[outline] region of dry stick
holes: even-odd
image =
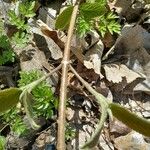
[[[79,4],[79,3],[75,5],[73,10],[69,27],[68,32],[67,41],[65,45],[64,54],[64,56],[62,62],[62,74],[60,90],[60,99],[59,103],[58,124],[57,141],[57,150],[65,150],[65,107],[66,107],[65,105],[67,97],[66,95],[67,91],[67,82],[68,66],[70,58],[70,54],[71,40],[73,34],[74,28],[75,23],[78,10]]]
[[[100,120],[97,127],[95,132],[89,140],[89,141],[84,144],[81,148],[84,149],[90,149],[97,145],[101,131],[103,127],[104,123],[105,122],[109,112],[108,113],[109,108],[108,110],[108,104],[109,106],[108,102],[107,98],[106,98],[101,94],[97,92],[77,73],[71,65],[70,64],[70,68],[71,70],[80,81],[87,89],[92,95],[94,95],[98,103],[100,104],[101,108],[101,115]]]
[[[109,54],[114,50],[115,46],[114,44],[107,53],[103,56],[102,60],[103,60],[107,59]]]

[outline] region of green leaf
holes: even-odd
[[[110,33],[113,34],[113,32],[120,34],[120,30],[121,28],[120,24],[116,22],[113,20],[114,21],[110,21],[110,25],[109,23],[107,27]]]
[[[92,27],[91,23],[86,20],[85,20],[83,16],[79,16],[77,19],[76,23],[76,27],[77,33],[79,36],[80,37],[84,37],[82,36],[86,35],[86,33],[92,29]]]
[[[110,32],[111,34],[115,33],[120,34],[121,29],[121,25],[116,21],[116,17],[117,18],[119,17],[117,16],[111,12],[109,13],[104,14],[99,17],[99,30],[103,38],[105,34],[105,33]]]
[[[18,103],[19,99],[19,97],[22,91],[18,88],[7,88],[9,89],[1,90],[0,93],[0,113],[12,108],[14,106]]]
[[[65,29],[69,23],[70,21],[73,9],[74,6],[70,6],[68,7],[57,17],[55,27],[58,29]]]
[[[34,13],[35,1],[31,2],[22,2],[19,7],[19,10],[21,14],[28,18],[34,17],[36,14]]]
[[[24,101],[23,102],[24,108],[28,119],[31,126],[34,130],[36,130],[40,128],[41,127],[37,124],[36,123],[34,120],[34,118],[32,106],[31,101],[32,95],[26,90],[25,90],[21,93],[20,98],[20,100]]]
[[[26,44],[28,43],[30,39],[30,35],[28,33],[22,32],[17,32],[12,36],[11,41],[16,47],[21,48],[23,48],[28,45]]]
[[[99,26],[99,30],[100,32],[102,37],[104,37],[104,36],[107,31],[107,26],[105,24],[101,24],[100,28]]]
[[[25,22],[25,20],[23,20],[18,16],[16,15],[14,11],[10,10],[8,13],[10,23],[13,25],[14,25],[18,28],[16,29],[27,30],[28,26]]]
[[[3,65],[9,62],[14,62],[15,60],[15,53],[11,50],[6,50],[2,52],[2,55],[0,55],[0,65]]]
[[[12,131],[18,136],[22,136],[26,135],[28,131],[27,124],[24,123],[22,119],[23,118],[22,109],[19,108],[21,107],[13,107],[13,108],[3,113],[2,114],[0,117],[2,121],[5,125],[8,124],[9,124],[11,131]]]
[[[31,104],[33,108],[33,116],[39,117],[40,116],[45,117],[47,119],[52,117],[55,111],[55,108],[56,110],[58,105],[58,101],[55,97],[53,93],[53,92],[50,87],[47,83],[46,81],[42,81],[40,84],[35,87],[32,91],[32,97],[34,104],[35,105]],[[37,80],[38,79],[42,77],[42,72],[41,72],[38,70],[30,70],[32,71],[24,72],[20,72],[20,73],[19,87],[25,86],[30,83]]]
[[[15,58],[15,54],[12,49],[10,43],[10,42],[7,36],[5,35],[1,35],[0,38],[0,47],[1,51],[0,58],[0,65],[3,65],[8,62],[14,62]]]
[[[9,40],[7,36],[5,35],[1,35],[0,38],[0,47],[3,49],[10,49],[11,48]]]
[[[109,105],[109,106],[113,114],[117,119],[121,121],[128,126],[134,130],[146,136],[150,137],[150,121],[147,120],[143,118],[138,117],[138,116],[131,112],[126,109],[118,104],[112,103],[110,104]]]
[[[35,5],[35,1],[31,2],[30,1],[30,5],[28,9],[31,11],[34,10]]]
[[[0,19],[0,36],[4,34],[5,34],[4,25],[4,23],[1,17]]]
[[[107,3],[107,0],[95,0],[95,2],[97,2],[105,4]]]
[[[110,20],[114,19],[119,18],[119,17],[111,12],[109,14],[108,12],[107,19]]]
[[[96,2],[94,3],[87,3],[81,4],[80,9],[81,14],[86,18],[89,19],[97,17],[103,14],[104,12],[105,14],[106,9],[105,4],[99,3],[100,2]]]
[[[0,135],[0,150],[5,150],[6,138],[5,137]]]

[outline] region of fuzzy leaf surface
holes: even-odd
[[[18,88],[7,88],[9,89],[1,90],[0,93],[0,113],[12,108],[14,106],[18,103],[19,99],[19,97],[22,91]]]
[[[106,11],[105,4],[99,3],[100,2],[96,2],[94,3],[87,3],[81,4],[80,9],[81,14],[86,18],[89,19],[97,17],[101,15]]]
[[[58,29],[65,29],[69,23],[70,21],[73,9],[73,6],[70,6],[68,7],[57,17],[55,27]]]
[[[150,121],[147,120],[143,118],[139,117],[133,113],[129,111],[123,107],[118,104],[112,103],[110,105],[109,103],[110,110],[111,108],[112,113],[117,119],[121,121],[128,126],[134,130],[146,136],[150,137]]]

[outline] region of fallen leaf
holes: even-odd
[[[101,59],[104,48],[104,46],[101,40],[98,39],[98,37],[95,38],[96,35],[94,34],[92,35],[91,33],[92,37],[92,42],[90,43],[94,44],[94,45],[90,48],[89,48],[84,57],[84,64],[87,69],[93,69],[95,73],[101,75]],[[95,45],[94,42],[95,42],[96,42]]]
[[[136,132],[132,132],[126,135],[127,136],[122,136],[117,138],[114,140],[115,146],[118,150],[149,150],[150,148],[150,144],[146,143],[142,135]]]
[[[129,69],[125,65],[121,64],[122,65],[112,64],[107,64],[103,66],[103,67],[105,71],[106,79],[111,82],[115,83],[119,83],[123,81],[123,78],[125,78],[127,83],[128,84],[132,82],[136,79],[138,78],[142,78],[142,76],[135,72]]]
[[[117,136],[120,135],[125,135],[131,131],[131,129],[129,128],[124,124],[122,122],[115,118],[113,118],[113,121],[110,121],[110,133]]]
[[[116,41],[115,45],[114,52],[116,55],[127,56],[127,57],[132,54],[134,57],[134,52],[140,48],[144,46],[144,35],[146,31],[147,30],[144,30],[141,26],[137,25],[138,26],[133,27],[133,25],[125,25],[122,30],[121,33],[121,34]]]
[[[129,0],[114,0],[111,4],[111,2],[108,3],[111,10],[115,9],[115,10],[119,15],[120,16],[125,17],[127,21],[133,21],[138,18],[140,17],[141,13],[141,12],[143,9],[145,5],[144,1],[138,1],[140,0],[135,1]]]
[[[54,30],[49,27],[43,22],[41,20],[37,20],[37,24],[38,24],[43,34],[50,38],[62,49],[64,49],[64,42],[60,40],[59,35],[58,37],[58,32]]]
[[[130,25],[126,25],[123,29],[121,35],[117,40],[115,44],[115,48],[113,58],[120,58],[120,59],[125,56],[126,58],[126,62],[123,63],[127,66],[127,67],[135,72],[141,76],[143,76],[144,81],[139,81],[133,84],[135,85],[130,85],[134,88],[133,90],[137,92],[142,91],[149,93],[150,93],[150,86],[149,88],[150,81],[150,77],[149,79],[150,73],[150,50],[149,52],[150,46],[149,42],[150,38],[150,33],[149,33],[144,29],[141,26],[137,25],[133,27]]]
[[[51,56],[54,60],[58,60],[58,59],[62,58],[63,55],[61,50],[60,47],[50,38],[46,36],[48,35],[44,35],[39,28],[33,27],[32,26],[32,31],[34,34],[34,40],[38,48],[42,51],[50,51],[51,55]]]
[[[146,101],[148,102],[142,103],[142,108],[143,106],[144,110],[142,113],[143,116],[147,118],[150,118],[150,101]]]

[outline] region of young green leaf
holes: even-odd
[[[27,33],[23,32],[19,33],[21,32],[17,32],[12,36],[11,41],[16,47],[23,48],[26,46],[30,39],[30,35]]]
[[[22,91],[18,88],[7,88],[9,89],[1,90],[0,93],[0,113],[1,113],[7,110],[12,108],[12,107],[18,103],[19,99],[19,97]]]
[[[14,62],[15,60],[15,53],[14,53],[12,48],[11,47],[10,42],[7,36],[5,35],[1,35],[0,38],[0,46],[1,50],[0,59],[0,65],[3,65],[7,63],[8,62]]]
[[[19,7],[19,10],[21,14],[28,18],[34,17],[36,14],[34,13],[35,1],[30,1],[32,2],[22,2]]]
[[[1,17],[0,19],[0,36],[4,34],[5,34],[4,25],[4,23]]]
[[[29,92],[25,90],[21,93],[20,98],[20,100],[23,101],[24,106],[26,114],[30,123],[31,127],[35,130],[39,129],[41,127],[37,124],[36,123],[34,120],[33,112],[31,104],[31,95],[32,94],[28,93]]]
[[[21,136],[19,135],[23,136],[21,135],[26,135],[28,131],[27,125],[23,122],[22,117],[23,119],[22,113],[22,109],[21,111],[20,107],[14,107],[13,108],[3,113],[0,116],[1,119],[4,124],[4,125],[9,124],[11,131],[13,131],[16,135]],[[17,105],[19,106],[19,104]]]
[[[134,130],[146,136],[150,137],[150,121],[147,120],[143,118],[141,118],[134,114],[118,104],[112,103],[110,104],[109,105],[109,106],[113,114],[117,119],[121,121],[128,126]]]
[[[85,20],[83,16],[79,16],[77,19],[76,23],[76,27],[77,35],[78,33],[79,37],[82,37],[86,35],[86,33],[92,29],[92,27],[91,23],[86,20]]]
[[[6,138],[5,137],[0,135],[0,150],[5,150]]]
[[[95,2],[100,2],[98,3],[106,4],[107,2],[107,0],[95,0]]]
[[[68,7],[57,17],[55,27],[58,29],[65,29],[69,23],[70,21],[73,9],[74,6],[70,6]]]
[[[37,116],[37,117],[40,116],[45,117],[47,119],[51,118],[54,114],[55,109],[57,109],[58,104],[58,100],[57,100],[48,84],[47,85],[46,81],[42,81],[37,87],[32,90],[32,97],[34,104],[34,106],[32,103],[34,117]],[[42,72],[41,72],[37,70],[33,70],[29,72],[20,72],[19,88],[25,86],[38,79],[42,77]]]
[[[3,49],[10,49],[11,47],[10,42],[7,36],[5,35],[1,35],[0,38],[0,48]]]
[[[107,13],[106,13],[100,16],[99,19],[99,24],[98,22],[99,26],[98,29],[101,34],[102,37],[104,37],[104,35],[108,32],[112,33],[111,34],[115,33],[120,34],[121,29],[121,25],[115,20],[119,17],[117,16],[111,12]]]
[[[89,19],[94,18],[101,15],[106,12],[105,4],[97,2],[93,3],[87,3],[81,4],[80,9],[81,14],[86,18]]]
[[[9,62],[14,62],[15,60],[15,53],[11,50],[4,50],[0,56],[0,65],[3,65]]]

